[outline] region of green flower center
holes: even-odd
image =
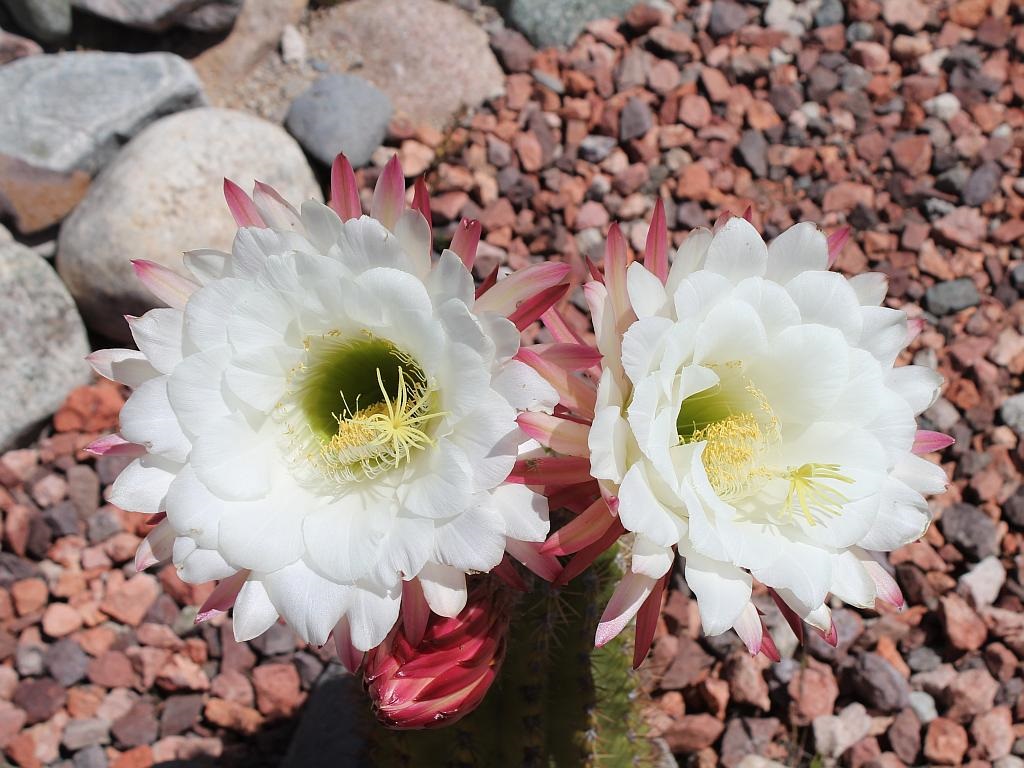
[[[435,409],[436,393],[424,371],[413,357],[389,341],[367,333],[360,337],[344,338],[335,333],[306,339],[306,359],[296,375],[295,390],[298,406],[313,437],[312,449],[304,454],[326,474],[340,481],[367,479],[401,466],[417,452],[433,444],[431,424],[445,414]]]

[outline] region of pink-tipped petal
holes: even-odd
[[[797,638],[798,642],[803,642],[804,635],[803,622],[799,615],[772,589],[769,589],[769,593],[785,619]]]
[[[416,181],[414,185],[414,195],[412,203],[412,209],[418,211],[427,223],[431,239],[433,238],[432,229],[432,220],[429,199],[429,193],[424,178],[420,177]]]
[[[388,162],[378,178],[374,191],[371,206],[371,214],[386,227],[393,231],[405,206],[405,179],[397,155],[394,155]]]
[[[579,335],[569,324],[561,313],[555,308],[551,308],[542,315],[542,321],[551,334],[556,343],[574,344],[583,344],[583,340]]]
[[[713,233],[717,233],[734,215],[729,211],[723,210],[717,218],[713,226]]]
[[[940,451],[954,444],[955,440],[952,436],[935,431],[925,430],[917,430],[911,452],[920,455]]]
[[[923,317],[908,318],[907,325],[907,340],[906,342],[908,345],[916,339],[926,328],[926,323]]]
[[[588,442],[589,428],[585,425],[541,412],[523,412],[517,419],[519,426],[526,434],[557,453],[572,456],[590,456]]]
[[[567,281],[571,266],[562,262],[543,262],[514,272],[505,278],[496,282],[490,289],[480,295],[474,306],[477,312],[490,311],[506,317],[512,314],[521,303],[548,289]]]
[[[827,240],[828,252],[828,263],[829,267],[834,265],[842,249],[850,239],[851,229],[849,226],[843,226],[828,236]]]
[[[748,223],[753,223],[752,218],[752,206],[748,205],[744,212],[742,216]]]
[[[628,264],[628,251],[625,239],[617,223],[613,223],[609,229],[607,237],[604,264],[604,281],[618,330],[625,331],[625,319],[631,312],[628,294],[626,276]]]
[[[593,382],[578,376],[545,359],[529,348],[521,348],[515,358],[535,369],[557,392],[561,404],[573,412],[587,419],[594,418],[596,405],[597,389]]]
[[[489,274],[482,280],[475,293],[475,298],[478,299],[492,288],[497,282],[497,278],[499,267],[495,266]]]
[[[555,556],[540,553],[540,544],[536,542],[526,542],[510,538],[506,538],[506,550],[508,554],[538,576],[549,582],[553,582],[559,575],[562,569],[561,565]]]
[[[583,572],[588,567],[621,536],[625,533],[625,529],[617,518],[614,524],[608,529],[602,538],[585,548],[575,555],[563,569],[557,580],[556,585],[565,586],[574,578]]]
[[[542,545],[541,552],[561,556],[575,554],[599,540],[616,524],[617,520],[604,499],[600,498],[594,502],[582,513],[563,526],[549,537]]]
[[[569,289],[569,284],[562,284],[547,289],[524,301],[507,317],[516,327],[521,332],[541,318],[544,313],[555,305],[565,296]]]
[[[865,553],[858,556],[862,566],[875,584],[877,598],[901,610],[905,607],[905,599],[898,584],[888,571],[869,554]]]
[[[589,345],[576,343],[557,343],[533,345],[532,349],[550,362],[568,371],[585,371],[600,363],[602,356],[599,350]]]
[[[354,674],[363,663],[364,653],[352,645],[350,624],[347,616],[343,615],[334,628],[333,635],[337,654],[342,664],[348,672]]]
[[[230,212],[235,222],[238,227],[265,227],[264,222],[252,200],[239,186],[225,177],[223,184],[223,192]]]
[[[338,215],[342,221],[357,218],[362,215],[362,211],[357,182],[352,166],[344,154],[338,154],[334,161],[331,170],[331,195],[329,205]]]
[[[764,634],[762,621],[755,606],[751,603],[747,603],[733,627],[751,655],[756,656],[762,649]]]
[[[180,274],[162,265],[148,260],[138,259],[130,261],[137,276],[146,288],[157,298],[172,308],[183,309],[189,298],[200,286],[196,283]]]
[[[406,637],[413,646],[418,646],[422,639],[430,616],[430,609],[424,596],[422,586],[418,577],[402,583],[402,596],[401,611],[403,631]]]
[[[647,656],[653,642],[658,620],[660,616],[662,599],[667,581],[668,573],[657,581],[650,594],[642,604],[637,614],[633,662],[633,669],[638,669]]]
[[[825,642],[832,647],[837,647],[839,642],[837,629],[833,620],[826,631],[816,630]]]
[[[492,569],[491,573],[497,577],[511,589],[524,593],[528,591],[528,586],[519,572],[516,568],[507,552],[500,563]]]
[[[463,262],[468,270],[473,268],[481,235],[482,227],[480,222],[473,219],[463,218],[456,229],[450,248]]]
[[[175,537],[175,533],[169,522],[162,520],[157,526],[153,528],[140,544],[137,550],[134,563],[137,572],[141,572],[147,568],[170,559]]]
[[[637,614],[644,602],[652,592],[658,579],[641,574],[627,572],[617,586],[600,619],[595,635],[595,647],[602,647],[620,634],[632,618]]]
[[[117,434],[112,434],[97,439],[83,449],[88,453],[97,456],[113,455],[137,457],[146,454],[146,448],[139,444],[129,442]]]
[[[206,621],[215,616],[227,612],[234,604],[239,592],[250,574],[250,570],[242,569],[231,576],[220,581],[207,599],[200,608],[195,619],[196,624]]]
[[[262,219],[269,227],[282,230],[294,230],[301,231],[302,225],[298,212],[271,186],[257,180],[254,185],[253,200],[254,204]]]
[[[166,512],[158,512],[151,515],[146,519],[145,524],[149,526],[153,526],[158,525],[165,520],[167,516]]]
[[[761,647],[761,652],[770,660],[777,663],[781,661],[781,655],[775,643],[773,638],[764,623],[763,619],[761,620],[763,632]]]
[[[646,268],[664,284],[667,282],[669,269],[668,254],[668,229],[663,201],[659,198],[656,202],[646,242],[644,261]]]

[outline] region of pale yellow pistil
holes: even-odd
[[[444,416],[444,412],[430,412],[431,392],[424,382],[406,376],[403,368],[399,366],[397,391],[393,399],[387,392],[380,369],[376,369],[376,378],[384,399],[372,405],[352,412],[347,407],[343,415],[334,414],[338,427],[337,433],[321,446],[321,461],[334,470],[350,473],[357,468],[364,477],[371,478],[385,471],[397,468],[417,450],[434,444],[434,439],[424,430],[429,421]]]
[[[854,479],[840,473],[838,464],[820,463],[807,463],[797,468],[792,468],[782,475],[789,483],[784,509],[785,514],[793,514],[795,502],[809,525],[816,525],[815,513],[827,516],[837,516],[841,514],[844,506],[850,500],[833,486],[825,484],[823,479],[851,485]]]

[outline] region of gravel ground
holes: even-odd
[[[1024,139],[1024,7],[1004,0],[913,0],[740,3],[679,1],[636,7],[623,20],[593,22],[570,49],[535,51],[523,37],[492,24],[492,45],[508,75],[507,93],[443,133],[395,121],[375,165],[397,149],[410,175],[427,172],[438,233],[466,214],[484,222],[481,271],[554,257],[570,261],[582,281],[587,257],[599,262],[608,222],[619,220],[634,248],[642,248],[655,195],[663,197],[676,241],[690,228],[751,207],[753,221],[770,237],[799,219],[854,229],[837,266],[850,274],[872,269],[890,275],[890,303],[927,322],[907,357],[938,368],[947,379],[944,396],[925,415],[926,425],[958,438],[940,457],[952,480],[949,492],[931,502],[936,521],[924,539],[890,555],[909,605],[903,612],[835,610],[840,643],[833,649],[814,636],[800,648],[768,600],[763,606],[785,660],[775,665],[747,655],[732,635],[702,640],[695,605],[679,580],[669,592],[652,655],[649,721],[683,765],[733,767],[751,753],[794,766],[836,760],[850,766],[970,765],[1024,767],[1024,587],[1019,556],[1024,535],[1024,395],[1019,395],[1024,371],[1024,181],[1020,180]],[[105,382],[75,391],[35,443],[0,456],[3,550],[0,554],[0,743],[8,760],[19,766],[140,767],[177,760],[210,760],[219,765],[278,765],[303,704],[328,656],[300,646],[283,626],[250,643],[235,644],[226,617],[195,628],[192,618],[210,588],[182,585],[172,567],[137,575],[131,562],[145,524],[101,500],[122,460],[89,457],[80,448],[113,428],[125,393]],[[582,331],[588,330],[580,291],[574,291],[565,310]],[[368,186],[376,171],[359,172]]]

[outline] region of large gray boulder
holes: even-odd
[[[359,75],[370,81],[388,95],[396,111],[413,120],[442,128],[461,110],[475,107],[487,99],[504,92],[504,75],[489,45],[487,34],[464,12],[453,5],[439,0],[353,0],[326,10],[311,30],[310,50],[327,52],[327,64],[332,70],[344,71],[359,63]]]
[[[0,357],[3,361],[0,371],[0,452],[13,447],[37,425],[57,410],[70,390],[90,381],[90,369],[84,358],[90,351],[85,329],[71,296],[49,264],[32,250],[15,242],[0,237]]]
[[[70,33],[72,25],[71,0],[0,0],[0,6],[8,11],[18,25],[33,38],[45,42],[58,42]]]
[[[226,176],[250,192],[255,178],[274,187],[295,206],[310,198],[321,199],[321,192],[301,148],[281,127],[245,113],[225,109],[201,108],[166,117],[146,129],[122,149],[115,160],[98,176],[84,199],[63,224],[58,242],[57,267],[91,329],[116,340],[129,338],[122,314],[138,315],[158,304],[156,300],[138,281],[131,266],[131,259],[147,259],[183,272],[182,252],[199,248],[231,249],[236,227],[223,199],[222,184]]]
[[[214,32],[229,29],[241,7],[241,1],[219,2],[215,0],[74,0],[74,7],[105,19],[127,26],[153,32],[160,32],[179,24],[195,28],[198,19],[200,31]]]
[[[14,157],[30,165],[62,173],[80,170],[93,174],[111,159],[121,145],[158,117],[206,103],[199,81],[188,62],[170,53],[130,54],[95,52],[75,52],[25,57],[0,68],[0,153]]]
[[[363,78],[349,75],[328,75],[320,78],[292,103],[285,122],[286,128],[312,156],[328,166],[339,152],[344,152],[352,164],[357,167],[366,164],[385,137],[392,110],[390,101],[385,94]]]
[[[622,17],[638,0],[488,0],[489,4],[495,6],[510,25],[522,32],[538,48],[565,46],[571,44],[589,21],[609,17]]]

